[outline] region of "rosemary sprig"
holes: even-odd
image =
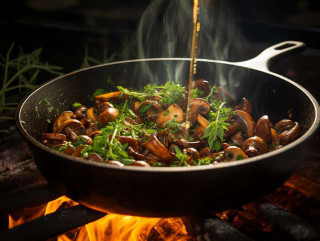
[[[2,112],[10,111],[14,111],[17,105],[17,103],[7,101],[8,97],[13,95],[13,93],[23,91],[29,89],[33,89],[37,87],[36,83],[38,79],[40,71],[44,71],[56,75],[63,74],[59,71],[63,68],[40,61],[40,57],[42,50],[41,48],[35,50],[29,54],[25,54],[21,47],[17,57],[13,58],[11,56],[14,49],[15,44],[13,42],[9,48],[5,56],[0,54],[0,71],[3,72],[3,80],[2,85],[0,91],[0,120],[10,120],[15,118],[9,114],[5,117]],[[0,133],[8,133],[8,130],[0,130]]]

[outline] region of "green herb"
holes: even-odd
[[[157,95],[162,97],[159,102],[162,104],[166,104],[169,105],[176,102],[182,97],[185,90],[185,88],[179,84],[176,83],[172,81],[168,81],[163,85],[147,84],[142,91],[131,91],[121,86],[116,87],[125,94],[131,96],[140,100],[144,100],[150,97]]]
[[[208,138],[208,143],[210,148],[215,151],[219,150],[221,147],[220,141],[223,142],[224,140],[224,133],[227,128],[227,126],[231,125],[227,121],[228,117],[231,111],[230,108],[224,108],[225,102],[221,102],[219,106],[214,106],[216,110],[216,112],[211,111],[209,114],[209,121],[211,118],[211,121],[209,125],[205,131],[203,138]]]
[[[76,108],[81,106],[83,105],[77,102],[76,102],[75,103],[74,102],[72,106],[74,110],[75,108],[76,110]]]
[[[241,160],[245,159],[242,155],[238,155],[236,158],[236,160]]]
[[[211,164],[212,160],[211,158],[207,157],[206,158],[198,159],[198,165],[207,165]]]
[[[174,146],[174,149],[176,153],[176,156],[178,160],[181,163],[179,163],[180,165],[178,166],[189,166],[189,164],[187,162],[188,158],[187,155],[186,155],[183,153],[181,151],[179,148],[180,147]]]
[[[191,97],[192,99],[202,97],[204,93],[205,92],[199,89],[200,88],[196,88],[192,90],[191,93]]]
[[[146,105],[142,105],[139,110],[140,113],[142,114],[146,112],[146,111],[152,107],[152,104],[144,104]]]
[[[179,123],[174,119],[171,120],[167,123],[165,124],[164,128],[168,128],[166,129],[170,130],[171,134],[172,132],[173,134],[178,132],[179,130],[180,132],[180,125],[181,127],[180,123]]]
[[[0,82],[1,83],[0,88],[0,120],[9,120],[15,118],[9,114],[6,116],[3,115],[4,112],[11,111],[15,111],[17,103],[8,101],[8,97],[12,96],[16,92],[20,92],[24,91],[28,89],[33,89],[37,87],[38,76],[41,71],[45,71],[55,75],[60,75],[61,67],[50,65],[41,61],[40,57],[42,50],[41,48],[35,50],[27,55],[20,47],[20,50],[17,57],[13,58],[11,56],[14,49],[14,43],[12,43],[5,55],[0,54],[0,63],[1,73],[3,73],[3,77]],[[0,130],[0,134],[2,132],[8,133],[8,130]]]

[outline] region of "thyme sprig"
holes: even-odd
[[[231,123],[227,122],[229,116],[232,110],[231,108],[227,108],[223,106],[227,103],[226,102],[222,102],[215,100],[213,104],[215,111],[210,111],[209,116],[209,121],[211,121],[204,134],[203,139],[208,138],[208,142],[209,146],[212,150],[217,151],[221,149],[221,144],[224,140],[224,132],[229,129],[227,128],[230,124]]]

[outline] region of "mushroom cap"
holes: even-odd
[[[104,112],[100,113],[99,117],[98,118],[99,123],[103,124],[101,125],[106,125],[110,122],[111,122],[115,121],[119,114],[119,110],[116,108],[107,108]]]
[[[102,102],[97,105],[98,109],[98,110],[101,114],[103,112],[108,108],[112,108],[114,107],[113,104],[112,104],[109,102]]]
[[[199,89],[204,92],[204,96],[208,96],[210,92],[211,88],[211,86],[207,80],[202,79],[199,79],[195,80],[195,86]]]
[[[150,166],[147,162],[143,161],[136,161],[129,166],[147,167],[151,167]]]
[[[201,98],[195,98],[194,100],[193,98],[190,104],[190,124],[193,125],[194,125],[197,118],[199,114],[204,115],[208,114],[210,110],[210,106],[208,102]]]
[[[71,119],[67,120],[63,123],[62,123],[57,131],[57,133],[61,133],[66,127],[68,127],[73,131],[74,131],[76,135],[79,135],[84,133],[85,129],[81,122],[79,120],[75,119]]]
[[[244,141],[244,142],[241,147],[242,150],[250,157],[263,154],[267,152],[268,151],[268,147],[266,143],[262,138],[257,136],[253,136]]]
[[[249,157],[238,147],[234,146],[230,146],[224,150],[224,156],[227,161],[235,161],[243,159],[247,159]]]
[[[60,114],[56,120],[54,121],[53,126],[53,132],[61,132],[59,131],[58,131],[63,123],[66,121],[71,119],[75,119],[76,117],[73,112],[69,111],[64,111],[64,112]]]
[[[237,118],[236,117],[236,121],[241,123],[239,129],[244,137],[245,138],[249,138],[253,136],[254,136],[254,122],[250,114],[244,111],[239,110],[235,110],[234,112]]]
[[[298,136],[300,132],[300,125],[296,122],[294,122],[294,125],[288,130],[283,131],[279,136],[281,145],[286,145],[294,141]]]
[[[98,112],[96,108],[95,107],[91,107],[87,109],[87,114],[86,112],[87,117],[90,121],[94,123],[95,122],[97,121],[98,116]]]
[[[168,109],[159,113],[158,118],[156,121],[156,124],[161,128],[162,128],[169,122],[173,120],[174,120],[179,123],[182,123],[184,120],[184,113],[182,109],[176,104],[171,104],[168,108]]]
[[[85,118],[85,114],[87,110],[87,107],[83,105],[82,105],[78,107],[74,110],[74,115],[79,119]]]
[[[54,141],[62,142],[67,140],[67,139],[66,135],[58,133],[44,133],[41,135],[41,139],[43,140]]]
[[[284,119],[282,120],[281,120],[274,125],[274,128],[279,134],[286,130],[290,129],[294,126],[294,122],[292,120],[288,119]]]
[[[270,143],[272,141],[272,137],[271,130],[272,125],[267,115],[263,115],[265,116],[260,117],[256,125],[255,131],[255,135],[260,137],[265,140],[265,141]]]

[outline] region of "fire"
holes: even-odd
[[[81,241],[118,240],[134,241],[155,240],[179,240],[178,237],[187,235],[186,229],[181,219],[179,218],[168,218],[164,219],[158,218],[148,218],[128,216],[113,214],[109,214],[104,217],[96,221],[68,232],[57,237],[57,241],[69,241],[74,240]],[[25,209],[22,215],[9,215],[9,228],[12,228],[24,223],[45,215],[52,213],[59,209],[67,208],[73,206],[78,205],[78,203],[64,196],[39,207]]]

